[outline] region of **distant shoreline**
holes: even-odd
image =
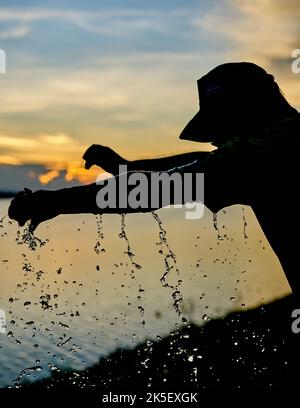
[[[1,192],[0,190],[0,199],[12,198],[16,196],[17,192]]]

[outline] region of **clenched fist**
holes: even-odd
[[[124,165],[128,163],[127,161],[110,148],[106,146],[92,144],[86,151],[83,156],[83,158],[85,161],[85,168],[88,169],[92,166],[96,165],[100,167],[106,171],[112,174],[118,174],[119,165]]]

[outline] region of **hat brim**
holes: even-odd
[[[207,121],[207,117],[204,117],[203,113],[200,112],[202,111],[198,111],[196,115],[191,119],[182,131],[180,135],[179,134],[179,139],[184,140],[186,140],[198,142],[209,142],[211,141],[211,137],[209,134],[209,124]]]

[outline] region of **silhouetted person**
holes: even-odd
[[[220,65],[198,80],[200,110],[182,131],[180,138],[200,142],[210,142],[218,148],[212,152],[196,152],[158,159],[127,161],[108,147],[93,145],[85,152],[86,169],[95,164],[117,176],[119,164],[128,164],[128,171],[156,171],[205,173],[204,204],[214,212],[234,204],[242,204],[251,206],[271,245],[278,256],[294,293],[300,290],[299,251],[299,241],[300,225],[297,211],[300,128],[300,114],[286,101],[272,75],[268,74],[260,67],[252,63],[240,62]],[[95,184],[52,191],[39,190],[33,193],[26,189],[12,200],[9,210],[9,216],[21,225],[30,219],[32,230],[41,222],[61,214],[78,213],[120,213],[145,211],[145,209],[120,208],[100,210],[96,204],[96,195],[100,187]]]

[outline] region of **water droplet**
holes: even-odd
[[[244,207],[242,207],[242,211],[243,225],[243,229],[244,239],[247,239],[248,237],[246,232],[247,224],[246,220]]]
[[[213,224],[214,228],[217,232],[218,240],[223,240],[223,238],[220,234],[220,232],[218,226],[217,217],[217,213],[213,213]]]
[[[177,284],[174,285],[169,283],[167,278],[169,278],[171,271],[175,270],[178,276],[180,272],[177,266],[177,262],[176,257],[174,253],[171,249],[168,242],[167,237],[167,233],[160,218],[156,212],[151,212],[153,217],[157,223],[159,228],[159,242],[156,244],[160,247],[159,253],[164,255],[164,261],[165,271],[163,275],[160,280],[163,287],[169,288],[173,291],[172,294],[173,300],[174,298],[173,306],[177,314],[181,316],[181,311],[179,305],[183,301],[183,297],[179,288],[182,282],[180,278]]]

